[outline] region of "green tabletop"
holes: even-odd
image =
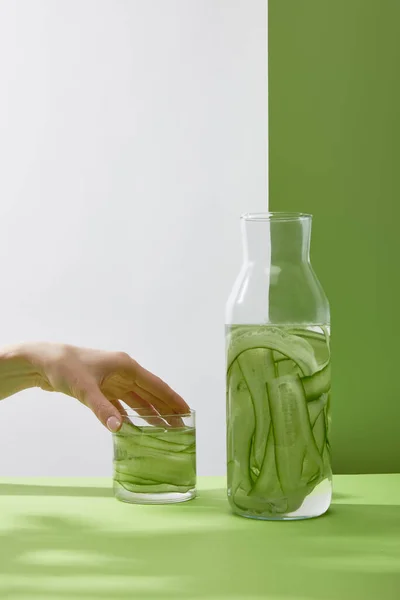
[[[100,599],[115,600],[133,598],[141,600],[184,599],[284,600],[367,599],[380,600],[400,598],[400,475],[349,475],[335,477],[334,503],[328,515],[313,520],[292,522],[262,522],[232,516],[225,501],[224,478],[200,478],[198,499],[186,503],[166,506],[137,506],[120,503],[112,497],[111,483],[109,479],[1,478],[0,484],[0,598],[81,600]]]

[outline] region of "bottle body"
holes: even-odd
[[[311,229],[311,216],[296,214],[268,213],[264,215],[246,215],[242,217],[245,255],[244,264],[227,305],[226,336],[228,498],[234,512],[243,516],[262,519],[290,519],[315,517],[327,511],[331,500],[331,466],[329,441],[330,419],[330,333],[329,304],[309,261],[309,244]]]

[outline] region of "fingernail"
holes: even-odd
[[[112,417],[109,417],[106,424],[107,424],[107,428],[112,432],[116,432],[120,428],[121,424],[120,420],[116,417],[114,416],[110,416]]]

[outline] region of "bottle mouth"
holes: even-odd
[[[266,212],[264,213],[245,213],[241,215],[241,219],[245,221],[262,222],[277,222],[275,221],[286,222],[304,220],[309,220],[313,218],[311,214],[296,212]]]

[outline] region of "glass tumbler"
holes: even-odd
[[[124,502],[140,504],[158,504],[184,502],[195,497],[196,493],[196,444],[195,411],[181,415],[163,415],[163,417],[152,415],[139,415],[133,411],[124,415],[121,429],[113,435],[114,459],[113,485],[115,497]]]

